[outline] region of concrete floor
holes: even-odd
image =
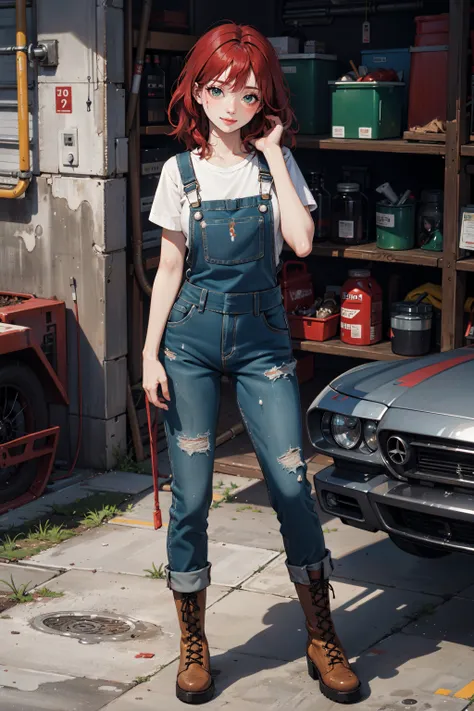
[[[170,711],[185,708],[174,696],[178,640],[178,629],[172,598],[163,580],[148,578],[145,570],[165,562],[167,525],[155,533],[151,525],[152,497],[145,478],[129,473],[86,482],[89,490],[135,491],[134,507],[108,524],[56,546],[19,565],[1,565],[0,580],[10,578],[64,593],[63,597],[15,606],[0,616],[0,711]],[[399,551],[386,537],[349,528],[321,514],[327,541],[336,561],[334,617],[341,637],[364,683],[365,699],[356,707],[362,711],[401,711],[405,709],[462,711],[474,694],[474,570],[471,557],[454,556],[438,561],[419,560]],[[308,711],[335,711],[338,706],[326,700],[307,674],[303,657],[305,636],[303,618],[286,572],[276,517],[269,506],[264,484],[217,474],[215,484],[215,508],[211,509],[209,531],[213,583],[209,589],[207,625],[217,692],[208,708],[242,711],[269,709]],[[142,630],[132,639],[86,644],[80,640],[39,631],[31,625],[35,617],[63,612],[113,613],[142,622]],[[218,501],[233,481],[241,486],[232,502]],[[164,513],[171,495],[162,491],[161,500]],[[136,658],[143,652],[152,658]]]

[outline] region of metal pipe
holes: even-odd
[[[22,196],[26,191],[31,181],[29,122],[28,99],[28,72],[27,57],[24,51],[16,51],[16,68],[18,111],[18,133],[19,155],[19,174],[26,177],[20,177],[16,185],[11,188],[0,188],[0,198],[14,199]],[[27,23],[26,0],[16,0],[16,42],[18,47],[27,46]]]
[[[151,1],[145,0],[142,11],[139,44],[135,61],[135,71],[131,83],[129,97],[129,103],[127,115],[127,125],[130,116],[131,123],[128,128],[129,146],[129,171],[130,209],[132,221],[132,252],[135,277],[140,287],[146,295],[151,296],[152,286],[149,282],[146,275],[143,262],[143,237],[141,221],[140,200],[140,112],[136,111],[139,93],[132,90],[136,88],[137,76],[139,82],[142,70],[151,9]],[[126,16],[131,26],[131,0],[127,0]],[[125,73],[128,83],[132,75],[130,65]],[[130,49],[130,38],[128,38],[128,58],[131,62],[132,57]],[[140,71],[137,75],[137,70],[140,65],[140,55],[141,57],[141,66]],[[130,31],[130,27],[125,27],[126,34]]]
[[[14,9],[16,8],[16,4],[15,0],[0,0],[0,9]],[[31,7],[32,5],[32,0],[27,0],[26,5],[26,7]]]
[[[284,20],[308,19],[312,19],[340,16],[365,15],[366,11],[365,5],[354,6],[315,8],[306,10],[300,9],[289,9],[284,11],[283,16]],[[372,3],[366,8],[369,15],[388,12],[400,12],[408,10],[419,10],[423,8],[424,0],[412,0],[403,2],[384,4],[376,3]]]
[[[10,46],[0,47],[0,55],[11,55],[15,54],[20,51],[25,52],[25,54],[28,50],[27,46],[24,46],[17,45],[13,46]]]
[[[138,102],[146,48],[148,32],[153,0],[144,0],[141,19],[138,43],[135,59],[135,66],[133,79],[130,93],[126,119],[126,134],[128,135],[132,127],[134,117]]]

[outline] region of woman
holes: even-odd
[[[190,52],[169,106],[179,116],[173,133],[189,149],[165,162],[149,219],[164,229],[160,265],[154,282],[148,330],[143,353],[143,384],[148,397],[164,414],[173,477],[168,542],[167,580],[175,599],[181,631],[181,652],[176,691],[178,698],[187,703],[204,703],[212,698],[214,690],[204,623],[207,587],[210,583],[207,541],[207,517],[212,498],[212,477],[221,374],[233,379],[239,406],[262,468],[272,505],[277,513],[287,555],[288,570],[305,613],[308,632],[307,657],[309,672],[329,699],[346,703],[360,699],[360,684],[348,662],[334,630],[329,605],[331,559],[313,503],[303,455],[299,393],[288,327],[277,279],[277,266],[284,240],[300,258],[310,254],[314,229],[310,209],[317,207],[289,150],[281,147],[282,137],[293,118],[278,59],[270,43],[252,27],[226,23],[204,34]],[[181,287],[185,257],[187,262],[186,279]]]

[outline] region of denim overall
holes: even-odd
[[[272,178],[263,155],[259,153],[260,195],[245,198],[202,201],[189,152],[176,156],[186,196],[190,205],[189,246],[187,278],[170,313],[160,349],[160,358],[167,373],[171,400],[164,416],[172,474],[172,501],[167,543],[168,555],[167,579],[169,587],[178,592],[197,592],[210,584],[210,564],[208,560],[207,521],[213,493],[212,480],[221,375],[226,374],[234,383],[239,407],[264,475],[271,503],[277,514],[285,547],[290,578],[293,582],[309,584],[308,570],[324,569],[327,577],[331,566],[319,519],[315,511],[302,452],[302,431],[299,392],[288,326],[276,273],[271,188]]]

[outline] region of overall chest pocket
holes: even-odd
[[[205,260],[212,264],[235,265],[260,260],[264,255],[264,216],[258,215],[228,217],[224,219],[210,219],[204,218],[204,227],[201,222],[203,248]]]

